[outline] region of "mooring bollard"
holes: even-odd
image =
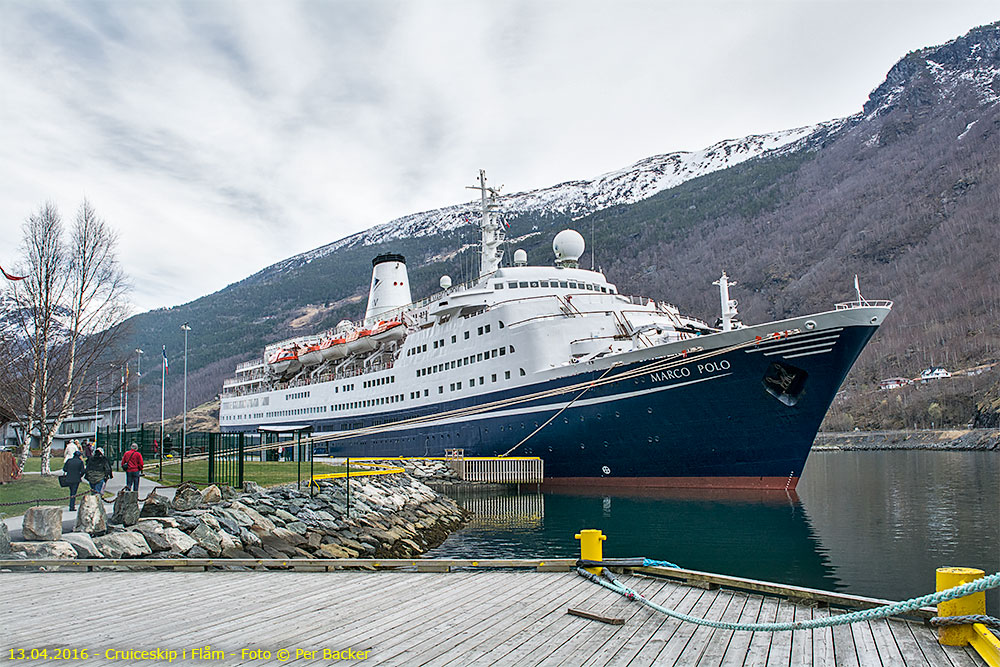
[[[941,602],[937,606],[938,617],[974,615],[982,615],[986,612],[985,592],[980,592],[953,600]],[[952,567],[943,567],[936,570],[936,590],[940,591],[956,587],[976,580],[985,576],[985,571],[974,568]],[[939,644],[953,646],[964,646],[972,642],[975,633],[971,624],[952,626],[943,626],[938,628]]]
[[[602,556],[603,549],[602,542],[607,539],[599,529],[586,529],[575,535],[576,539],[580,540],[581,554],[581,560],[596,561],[603,561],[603,554]],[[602,567],[584,568],[593,574],[600,574],[602,571]]]

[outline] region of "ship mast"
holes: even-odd
[[[499,222],[499,189],[486,186],[485,170],[479,170],[479,186],[467,186],[468,189],[480,190],[482,212],[481,221],[481,253],[480,276],[491,274],[499,268],[502,255],[502,244],[504,240],[504,235]]]

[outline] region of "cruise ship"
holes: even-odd
[[[548,266],[529,266],[524,250],[515,250],[510,265],[505,265],[499,193],[480,171],[478,186],[482,210],[479,278],[457,286],[443,275],[438,293],[416,302],[411,299],[405,257],[392,253],[375,256],[365,317],[361,322],[342,321],[332,330],[269,344],[258,359],[239,365],[223,387],[219,424],[225,432],[310,428],[315,447],[333,456],[440,456],[459,449],[467,456],[538,456],[544,460],[546,485],[794,489],[820,424],[855,359],[891,310],[891,302],[862,299],[836,304],[829,310],[756,325],[741,323],[725,271],[717,282],[721,314],[713,325],[681,313],[674,305],[648,298],[623,294],[600,272],[579,267],[585,240],[575,230],[561,230],[553,240],[554,261]]]

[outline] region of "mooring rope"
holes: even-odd
[[[836,626],[891,617],[945,601],[955,599],[1000,586],[1000,572],[979,579],[953,588],[920,597],[875,608],[852,612],[830,617],[789,622],[757,623],[731,623],[700,618],[666,608],[647,599],[639,593],[624,585],[606,570],[601,573],[607,580],[578,567],[576,573],[631,600],[637,601],[670,617],[683,621],[724,630],[773,632],[811,629]]]
[[[960,616],[940,617],[930,618],[929,623],[934,626],[939,627],[973,624],[979,623],[994,629],[1000,629],[1000,619],[986,615],[964,615]]]

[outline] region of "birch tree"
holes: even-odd
[[[82,402],[97,377],[114,375],[109,365],[121,363],[116,357],[116,344],[124,332],[123,323],[128,313],[126,298],[129,286],[117,258],[117,235],[86,200],[80,206],[68,238],[56,206],[48,202],[26,220],[23,230],[23,263],[18,268],[25,279],[8,283],[7,319],[13,322],[14,341],[0,363],[0,403],[19,421],[21,433],[16,455],[22,468],[30,454],[29,447],[32,434],[38,434],[42,474],[50,474],[49,461],[53,437],[75,408],[86,409]]]

